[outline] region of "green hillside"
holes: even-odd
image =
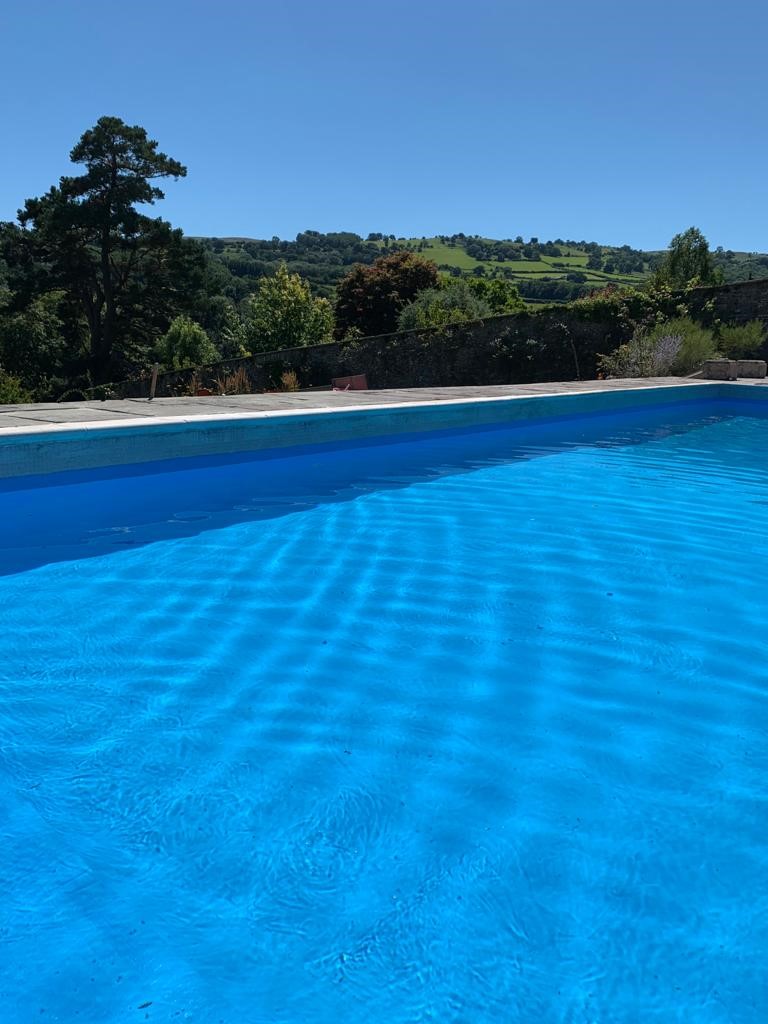
[[[200,239],[210,253],[224,293],[236,301],[255,289],[259,277],[272,273],[281,260],[311,283],[315,293],[332,298],[337,281],[356,263],[370,263],[383,254],[408,250],[434,261],[443,272],[457,276],[500,277],[514,282],[528,303],[565,302],[608,285],[639,285],[653,270],[662,254],[640,250],[627,246],[609,246],[583,240],[494,239],[461,234],[407,238],[373,232],[365,239],[355,233],[304,231],[295,240],[234,238]],[[768,276],[768,254],[740,253],[717,249],[713,255],[726,283]]]

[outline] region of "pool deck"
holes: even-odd
[[[249,417],[259,418],[279,414],[359,410],[397,406],[401,408],[450,402],[467,402],[623,391],[650,388],[713,384],[698,378],[668,378],[625,379],[508,385],[442,387],[340,392],[318,391],[225,396],[136,399],[14,405],[0,405],[0,432],[25,433],[40,433],[54,430],[130,424],[134,425],[173,421],[192,422],[218,418]],[[739,384],[767,385],[765,380],[740,380]]]

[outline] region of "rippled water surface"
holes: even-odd
[[[8,487],[0,496],[0,894],[0,1018],[4,1021],[188,1021],[233,1024],[386,1024],[502,1022],[748,1024],[768,1019],[768,905],[766,543],[768,532],[768,419],[711,406],[521,429],[506,429],[183,469],[63,478],[59,486]]]

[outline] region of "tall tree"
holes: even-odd
[[[654,276],[654,282],[674,288],[683,288],[696,285],[720,284],[721,276],[715,266],[707,240],[698,228],[691,227],[685,231],[674,236],[666,253]]]
[[[438,288],[440,281],[436,264],[410,252],[399,252],[377,259],[372,265],[357,265],[338,284],[336,305],[336,335],[343,338],[352,328],[366,336],[385,333],[397,330],[398,317],[403,308],[415,299],[419,292],[429,288]]]
[[[87,323],[90,370],[95,381],[101,381],[140,358],[142,347],[148,350],[157,334],[166,329],[174,314],[183,311],[199,284],[203,263],[201,251],[163,220],[147,217],[136,207],[153,204],[165,196],[155,181],[186,176],[186,167],[160,151],[141,126],[129,126],[116,117],[102,117],[93,128],[87,130],[70,154],[71,162],[85,166],[85,174],[64,177],[41,198],[28,199],[18,219],[32,244],[36,265],[44,268],[49,288],[61,289]]]

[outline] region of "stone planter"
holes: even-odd
[[[714,380],[732,380],[736,378],[737,374],[737,365],[736,361],[725,359],[718,359],[716,360],[708,360],[703,363],[702,370],[702,374],[704,378]]]
[[[737,361],[736,368],[736,375],[741,378],[766,378],[767,364],[765,360],[746,360],[742,359]]]

